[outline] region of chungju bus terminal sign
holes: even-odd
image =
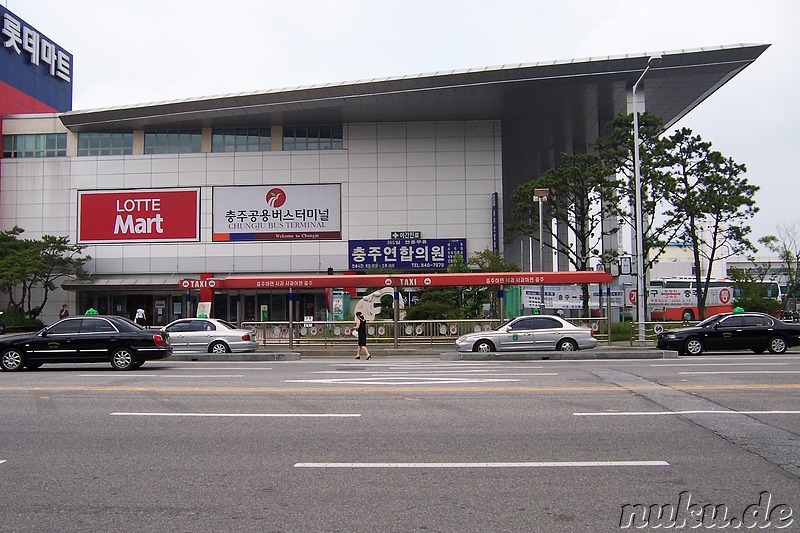
[[[393,268],[405,270],[442,270],[447,268],[459,253],[464,261],[466,257],[466,239],[404,239],[400,240],[349,240],[349,269],[354,270],[362,270],[370,268]]]
[[[213,188],[213,241],[271,241],[328,240],[341,238],[341,193],[339,184],[312,184],[305,185],[223,186]]]

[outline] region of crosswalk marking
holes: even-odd
[[[548,462],[430,462],[426,463],[380,462],[371,463],[361,462],[348,462],[296,463],[294,468],[546,468],[575,467],[636,467],[671,466],[665,461],[550,461]]]

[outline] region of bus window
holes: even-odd
[[[691,288],[692,282],[685,280],[664,280],[664,288]]]

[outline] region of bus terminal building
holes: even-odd
[[[646,67],[650,53],[493,67],[87,110],[71,110],[72,55],[1,5],[2,28],[0,54],[0,108],[3,149],[0,161],[0,228],[23,227],[26,239],[56,234],[86,246],[92,281],[65,282],[41,317],[51,322],[63,300],[80,313],[91,306],[103,313],[128,315],[143,305],[156,326],[196,312],[198,300],[212,302],[212,315],[234,321],[326,318],[330,299],[326,290],[295,288],[291,307],[285,288],[264,286],[187,290],[180,281],[295,274],[358,273],[377,267],[410,273],[443,272],[458,253],[465,258],[490,248],[530,271],[528,237],[507,240],[502,227],[510,221],[512,191],[556,165],[560,153],[584,153],[615,115],[630,111],[632,87]],[[668,128],[760,56],[769,45],[757,44],[662,52],[663,62],[638,88],[639,107],[661,117]],[[565,260],[545,253],[544,271],[569,271]],[[33,51],[22,35],[38,34],[40,46]]]

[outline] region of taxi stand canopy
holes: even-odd
[[[293,298],[293,289],[310,289],[356,287],[394,287],[394,347],[398,347],[399,297],[399,288],[415,288],[465,286],[500,286],[499,296],[501,301],[500,309],[502,321],[503,285],[548,285],[609,283],[613,280],[610,273],[599,271],[571,271],[566,272],[437,273],[425,274],[369,274],[250,276],[231,276],[221,279],[211,278],[199,280],[193,279],[181,279],[180,284],[183,289],[288,289],[290,302]],[[291,348],[293,325],[290,313],[289,342]]]

